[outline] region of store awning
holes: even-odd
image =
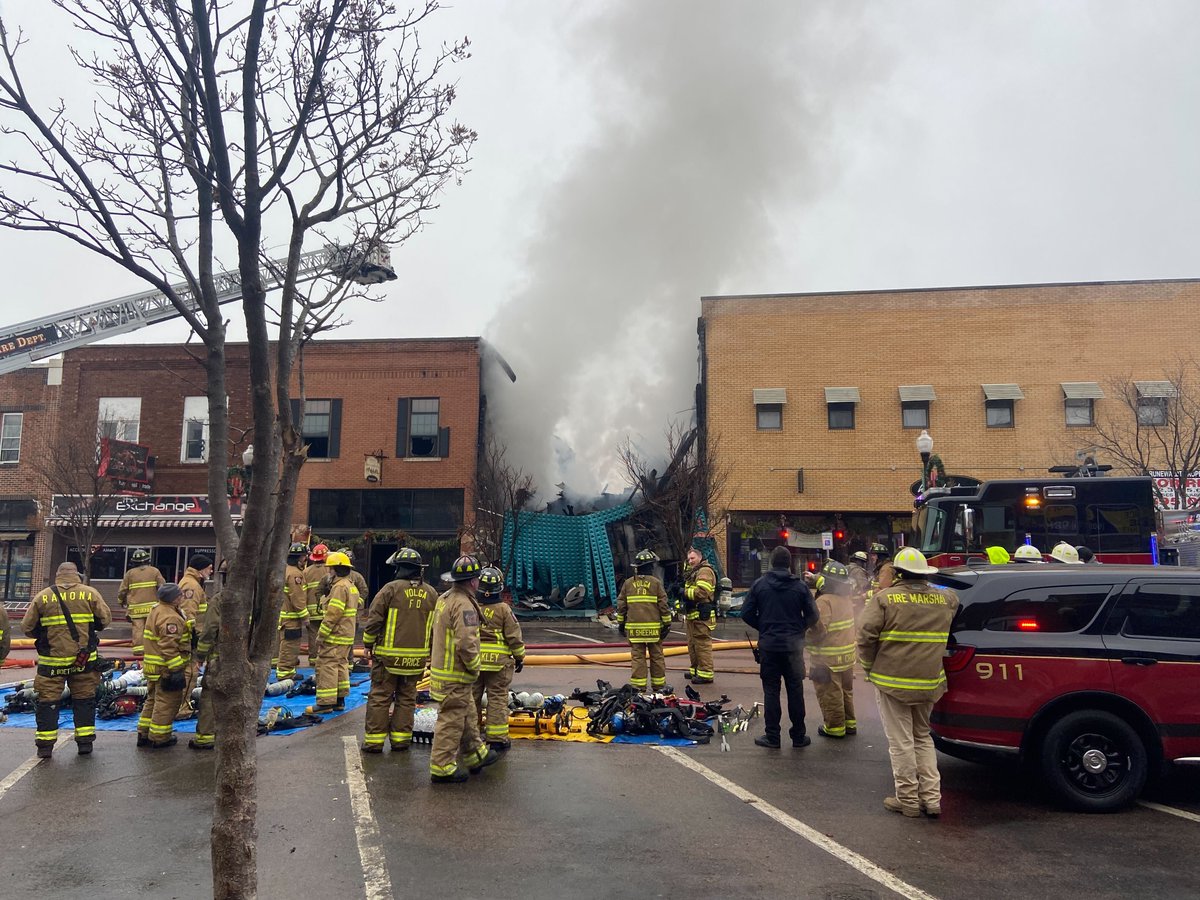
[[[907,385],[898,387],[901,402],[910,402],[933,401],[936,399],[934,389],[932,385]]]
[[[1021,400],[1025,398],[1018,384],[982,384],[981,386],[985,395],[985,399],[990,401],[995,400]]]
[[[213,528],[213,523],[211,517],[198,516],[190,517],[133,516],[115,516],[111,517],[100,517],[97,523],[98,528],[137,528],[148,529]],[[46,524],[53,527],[70,527],[78,521],[61,517],[50,517],[46,519]],[[240,524],[242,517],[238,516],[234,518],[234,525]]]
[[[0,532],[0,542],[23,541],[27,540],[32,532],[24,531],[22,532]]]
[[[782,405],[786,403],[786,388],[759,388],[753,390],[753,401],[754,405]]]
[[[1094,382],[1066,382],[1061,384],[1066,399],[1102,399],[1104,395],[1102,390],[1099,384]]]
[[[837,403],[860,403],[861,399],[860,392],[858,387],[824,387],[826,404]]]
[[[1134,381],[1138,396],[1146,398],[1172,398],[1178,396],[1178,392],[1174,384],[1169,381]]]

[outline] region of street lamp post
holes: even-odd
[[[242,455],[243,467],[245,473],[246,493],[249,493],[252,477],[254,458],[254,452],[253,445],[249,444]]]
[[[924,491],[928,487],[929,465],[934,443],[932,438],[927,429],[923,429],[920,433],[916,440],[916,448],[922,461],[921,491]]]

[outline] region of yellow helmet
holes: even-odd
[[[341,566],[351,568],[351,562],[349,558],[345,553],[339,551],[329,552],[325,560],[325,566],[330,567]]]
[[[1025,562],[1043,562],[1042,555],[1038,548],[1028,544],[1022,544],[1017,547],[1013,556],[1014,560]]]
[[[996,565],[1000,565],[1009,564],[1011,557],[1007,550],[1000,546],[992,546],[985,549],[989,563]]]
[[[1072,545],[1065,542],[1060,542],[1051,551],[1050,555],[1056,562],[1074,565],[1082,565],[1077,549]]]
[[[936,573],[938,569],[929,565],[927,560],[923,553],[913,547],[906,547],[897,552],[892,562],[895,568],[909,574],[923,575]]]

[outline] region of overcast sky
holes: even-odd
[[[392,253],[400,279],[380,291],[386,303],[356,307],[342,337],[486,335],[518,371],[517,385],[492,387],[511,442],[548,494],[561,477],[586,491],[613,484],[612,446],[627,434],[651,451],[671,415],[687,418],[696,371],[695,323],[701,295],[1196,276],[1200,145],[1200,3],[1000,0],[993,2],[776,2],[456,0],[438,15],[425,40],[469,35],[474,57],[453,69],[460,88],[456,115],[480,133],[470,173],[445,198],[428,229]],[[9,323],[142,290],[129,276],[49,236],[0,234],[0,313]],[[37,33],[46,0],[0,0],[9,21],[25,21],[42,44],[40,86],[51,96],[63,70],[55,35]],[[176,340],[184,329],[165,325],[137,333],[132,340]]]

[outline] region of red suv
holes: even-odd
[[[931,721],[937,748],[950,755],[977,760],[1016,759],[1034,766],[1067,804],[1088,811],[1110,811],[1130,803],[1140,794],[1148,777],[1170,763],[1200,764],[1200,570],[1168,567],[1047,565],[956,567],[930,577],[933,582],[956,590],[961,600],[944,662],[950,691],[936,705]]]

